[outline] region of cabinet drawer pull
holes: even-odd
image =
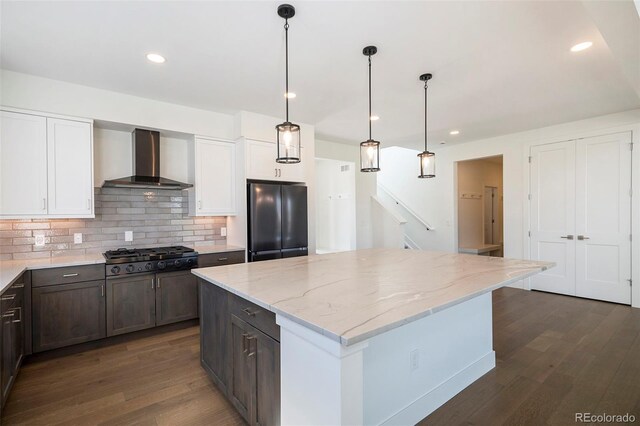
[[[2,318],[13,318],[15,315],[15,310],[12,310],[2,315]]]
[[[15,320],[13,320],[13,323],[18,323],[22,322],[22,308],[20,307],[16,307],[14,310],[14,314],[17,310],[19,314],[19,319]]]
[[[248,307],[241,310],[246,314],[251,317],[253,317],[255,316],[257,312],[252,312]]]
[[[4,301],[10,301],[15,299],[16,295],[15,292],[14,294],[6,295],[1,297],[1,300]]]
[[[20,283],[21,284],[15,284],[11,287],[15,289],[24,288],[24,284]]]
[[[79,276],[79,273],[69,273],[67,274],[63,274],[63,277],[66,278],[72,277]]]
[[[229,259],[226,257],[222,257],[217,259],[219,260],[217,261],[226,261]]]

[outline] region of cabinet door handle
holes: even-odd
[[[249,350],[249,352],[247,355],[247,357],[251,357],[255,355],[256,351],[251,349],[251,341],[257,341],[255,336],[248,336],[247,339],[248,346]]]
[[[24,284],[20,283],[19,284],[15,284],[11,287],[15,289],[24,288]]]
[[[64,278],[75,277],[79,275],[79,273],[70,273],[68,274],[63,274],[63,276]]]
[[[6,295],[1,297],[0,300],[5,301],[10,301],[15,299],[16,295],[15,292],[14,294]]]
[[[275,173],[274,177],[277,177],[278,175],[278,169],[276,168],[274,168]]]
[[[573,240],[574,238],[574,236],[570,234],[568,235],[559,237],[563,239]]]
[[[219,260],[217,261],[226,261],[229,259],[226,257],[222,257],[217,259]]]
[[[247,353],[248,352],[247,345],[247,339],[248,335],[247,333],[243,333],[242,336],[242,341],[243,353]]]
[[[578,234],[577,239],[581,241],[583,240],[587,240],[591,238],[586,236],[580,235],[579,236]]]
[[[46,210],[47,206],[46,202],[46,198],[41,199],[43,200],[43,205],[42,210]]]
[[[90,210],[91,208],[91,200],[89,197],[87,200],[87,209]]]
[[[155,280],[153,277],[151,280],[151,288],[152,290],[156,287],[154,287]]]
[[[14,308],[14,314],[17,310],[19,314],[19,319],[11,321],[14,323],[18,323],[22,322],[22,307],[18,307]]]
[[[198,202],[198,209],[201,209],[202,208],[201,205],[202,204],[200,199]]]
[[[156,289],[160,289],[161,287],[161,279],[159,278],[157,278],[156,285]]]
[[[279,167],[278,172],[278,177],[281,177],[282,175],[281,169]]]
[[[104,285],[105,284],[101,285],[101,297],[104,297],[105,296],[104,291]]]

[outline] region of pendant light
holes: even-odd
[[[283,4],[278,7],[277,12],[279,16],[285,19],[285,23],[284,27],[285,31],[285,92],[286,114],[286,119],[283,123],[276,125],[277,137],[277,155],[276,162],[288,164],[297,163],[301,162],[300,154],[301,150],[300,131],[300,126],[289,121],[289,98],[292,97],[289,91],[289,76],[288,67],[289,63],[288,48],[288,31],[289,27],[288,20],[295,15],[295,8],[291,5],[287,4]]]
[[[369,113],[368,117],[369,125],[369,140],[360,143],[361,172],[376,172],[380,171],[379,162],[379,158],[380,142],[372,139],[372,118],[371,101],[371,56],[377,54],[377,47],[373,46],[368,46],[363,49],[363,54],[368,57],[368,72],[369,84],[368,88],[369,98]]]
[[[420,162],[420,171],[419,178],[431,178],[435,177],[435,153],[428,151],[427,138],[427,97],[428,81],[432,78],[432,74],[427,73],[420,76],[419,79],[424,82],[425,104],[425,135],[424,133],[425,140],[424,151],[417,155]]]

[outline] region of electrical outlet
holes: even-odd
[[[43,247],[45,244],[45,236],[41,234],[37,235],[34,235],[35,239],[35,246],[38,247]]]
[[[225,227],[221,227],[221,236],[227,236],[227,228]]]
[[[80,244],[83,242],[83,238],[82,233],[74,233],[74,244]]]
[[[419,367],[419,351],[418,349],[414,349],[414,350],[410,352],[410,370],[413,371],[417,370]]]
[[[125,231],[125,240],[126,242],[130,242],[133,241],[133,231]]]

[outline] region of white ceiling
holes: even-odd
[[[297,15],[290,21],[291,89],[299,96],[291,102],[291,120],[315,124],[319,137],[355,142],[367,139],[367,70],[362,48],[373,43],[380,49],[373,59],[373,112],[382,118],[374,124],[374,137],[387,145],[396,144],[418,148],[423,140],[423,88],[417,77],[426,71],[435,74],[429,89],[430,140],[456,143],[640,107],[640,99],[624,65],[631,60],[616,53],[633,51],[639,40],[620,35],[639,34],[640,22],[632,1],[608,2],[604,7],[634,18],[616,31],[615,25],[608,25],[606,40],[589,11],[581,2],[551,1],[440,2],[358,1],[296,1]],[[220,112],[251,111],[277,116],[284,115],[284,49],[283,20],[276,15],[277,1],[163,2],[12,2],[2,1],[0,58],[2,68]],[[592,49],[576,54],[568,51],[573,44],[586,40],[594,41]],[[166,64],[153,65],[144,58],[151,50],[167,57]],[[607,39],[631,44],[613,54]],[[460,136],[449,136],[450,129],[460,129]]]

